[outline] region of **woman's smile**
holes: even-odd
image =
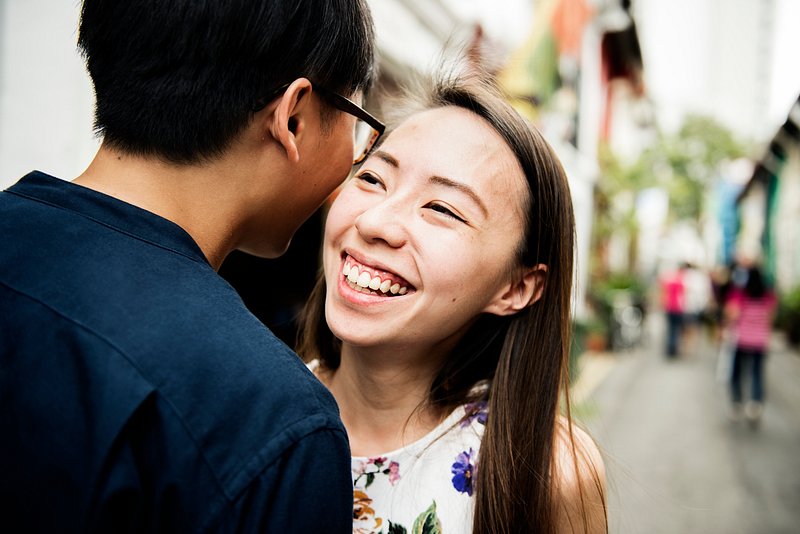
[[[344,253],[342,259],[342,267],[338,285],[340,294],[349,301],[358,304],[373,304],[377,302],[412,294],[416,292],[416,288],[401,276],[388,270],[368,264],[366,260],[355,258],[348,253]]]

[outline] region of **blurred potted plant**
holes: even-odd
[[[617,306],[623,303],[637,307],[643,317],[645,313],[646,289],[640,278],[634,274],[626,272],[609,273],[603,280],[597,280],[590,291],[590,302],[597,315],[597,320],[601,323],[603,331],[606,337],[605,342],[606,347],[617,348],[613,346],[613,335],[618,326],[615,311]],[[597,331],[601,330],[598,326]]]
[[[588,351],[597,352],[606,350],[607,345],[606,341],[608,336],[603,322],[595,318],[587,319],[574,319],[572,325],[572,339],[569,357],[569,369],[570,381],[574,384],[577,380],[579,374],[580,368],[578,364],[580,358]]]
[[[608,347],[609,331],[605,322],[597,318],[591,320],[586,322],[585,332],[585,346],[587,350],[597,352],[605,351]]]

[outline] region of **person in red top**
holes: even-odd
[[[666,357],[673,358],[677,356],[680,343],[680,337],[683,326],[683,320],[685,304],[685,293],[684,272],[687,264],[683,264],[679,270],[668,274],[661,280],[662,304],[667,321],[666,344]]]
[[[763,363],[766,356],[771,332],[771,326],[776,306],[776,297],[767,285],[759,268],[754,266],[748,269],[747,281],[744,286],[733,289],[726,304],[726,316],[734,331],[736,344],[730,382],[733,417],[738,420],[743,410],[743,393],[742,386],[743,374],[749,372],[751,376],[750,400],[744,407],[744,413],[752,424],[757,424],[763,410],[764,392]]]

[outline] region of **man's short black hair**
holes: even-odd
[[[193,163],[214,158],[223,153],[251,119],[254,102],[282,85],[302,76],[329,90],[347,94],[367,89],[372,81],[374,60],[372,20],[365,0],[83,0],[78,41],[96,92],[95,129],[110,146],[127,153],[159,157],[175,163]]]

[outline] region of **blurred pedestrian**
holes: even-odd
[[[660,282],[662,307],[666,320],[666,344],[665,349],[667,358],[675,358],[678,354],[680,349],[682,332],[684,324],[685,296],[686,290],[684,274],[688,264],[683,263],[677,270],[670,271],[662,277]]]
[[[372,23],[365,0],[253,0],[234,2],[219,0],[83,0],[77,39],[96,92],[95,126],[103,141],[91,165],[71,183],[34,170],[0,195],[0,525],[3,532],[271,532],[275,533],[350,532],[352,527],[352,485],[347,437],[334,399],[293,352],[247,311],[239,295],[215,272],[231,250],[244,250],[263,257],[281,256],[297,228],[345,178],[383,128],[358,105],[372,81],[374,60]]]
[[[730,388],[733,417],[739,419],[743,413],[752,424],[757,424],[762,414],[765,395],[764,378],[764,368],[771,332],[771,327],[776,305],[776,297],[766,283],[761,271],[756,265],[747,269],[747,277],[743,288],[734,287],[726,304],[726,316],[732,328],[735,345],[735,349],[730,380]],[[744,404],[743,382],[748,374],[750,378],[749,400]]]
[[[711,280],[706,271],[689,262],[683,272],[684,291],[685,295],[684,302],[684,337],[689,351],[696,352],[699,348],[700,337],[703,331],[711,299]]]

